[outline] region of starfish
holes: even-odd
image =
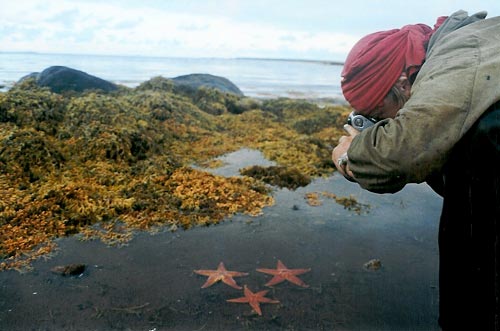
[[[208,278],[201,288],[206,288],[210,286],[219,281],[221,281],[226,284],[236,289],[241,289],[242,287],[237,284],[233,277],[247,276],[248,273],[239,272],[235,271],[227,271],[224,265],[221,261],[218,266],[217,270],[194,270],[194,272],[201,275],[208,276]]]
[[[272,286],[287,280],[292,283],[302,287],[310,287],[296,276],[310,271],[310,268],[304,269],[289,269],[279,260],[278,260],[276,269],[255,269],[259,272],[274,275],[274,276],[269,282],[264,285],[267,286]]]
[[[257,314],[261,316],[262,312],[260,308],[260,303],[279,303],[279,301],[270,299],[265,297],[268,291],[268,290],[261,291],[254,293],[244,284],[244,297],[232,299],[227,300],[227,302],[242,303],[249,303],[249,304]]]

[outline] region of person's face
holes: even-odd
[[[401,107],[401,105],[391,96],[393,95],[389,95],[384,98],[383,104],[378,107],[370,114],[373,118],[381,120],[381,119],[390,118],[394,118]]]
[[[384,99],[382,103],[378,106],[370,113],[370,117],[374,118],[379,120],[387,118],[394,118],[399,110],[410,97],[411,93],[411,84],[408,79],[404,72],[393,87],[398,90],[396,91],[399,95],[399,98],[395,96],[394,92],[387,95]]]

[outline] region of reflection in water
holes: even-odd
[[[215,158],[215,160],[220,161],[220,166],[214,169],[208,168],[201,168],[197,167],[197,169],[202,169],[210,172],[215,175],[230,177],[233,176],[239,176],[240,174],[239,170],[247,167],[255,165],[264,166],[273,166],[277,163],[267,160],[260,151],[252,149],[244,148],[232,153],[231,153]]]
[[[413,330],[437,330],[438,285],[437,280],[437,230],[442,200],[425,185],[411,185],[394,195],[378,195],[367,192],[338,176],[315,180],[309,185],[293,191],[276,188],[274,194],[276,205],[264,209],[264,215],[257,217],[238,215],[220,225],[176,232],[140,233],[126,247],[110,248],[97,241],[82,242],[73,237],[59,240],[60,250],[51,260],[35,262],[35,271],[25,274],[9,271],[0,273],[0,330],[27,330],[33,327],[52,330],[72,329],[141,330]],[[236,305],[225,301],[243,296],[243,292],[220,282],[201,290],[204,278],[192,272],[198,269],[211,269],[222,262],[232,270],[249,273],[238,279],[238,284],[250,288],[254,292],[270,290],[266,297],[279,300],[279,304],[261,304],[262,316],[255,314],[249,305]],[[310,286],[305,288],[284,281],[270,288],[264,286],[271,276],[259,272],[255,269],[276,267],[278,259],[290,268],[312,268],[299,277]],[[271,165],[256,151],[242,150],[224,157],[224,167],[212,171],[224,175],[237,175],[240,167],[256,164]],[[333,199],[323,198],[321,204],[311,205],[306,197],[312,192],[327,192],[339,197],[352,195],[359,203],[371,206],[366,212],[359,213],[345,208]],[[82,263],[88,265],[82,276],[63,277],[50,271],[55,266]],[[380,260],[379,268],[365,268],[371,260]]]

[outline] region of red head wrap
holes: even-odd
[[[378,32],[367,35],[358,42],[349,53],[343,68],[341,86],[346,100],[359,112],[367,115],[381,103],[392,87],[396,83],[402,72],[406,72],[408,77],[419,70],[425,58],[427,44],[432,34],[439,26],[444,21],[445,17],[440,17],[433,30],[432,28],[424,24],[407,25],[399,29]]]

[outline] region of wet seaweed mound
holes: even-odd
[[[0,94],[0,270],[23,266],[32,259],[51,251],[54,238],[77,234],[85,238],[99,238],[110,243],[122,243],[130,238],[134,230],[149,230],[159,226],[188,229],[193,226],[215,224],[236,213],[259,215],[264,207],[273,204],[272,189],[265,182],[275,185],[285,182],[302,183],[304,178],[331,174],[333,170],[330,158],[331,148],[341,132],[341,120],[350,110],[335,106],[323,108],[287,99],[263,102],[207,88],[201,88],[193,92],[177,91],[168,79],[155,78],[134,89],[122,87],[113,92],[90,91],[59,94],[39,85],[32,79],[26,79],[7,92]],[[227,178],[213,175],[190,167],[244,147],[258,149],[282,167],[261,175]],[[311,122],[315,129],[304,130]]]
[[[267,167],[257,166],[252,166],[247,168],[239,170],[242,175],[252,177],[274,186],[283,187],[294,190],[299,187],[307,186],[311,182],[311,178],[309,176],[302,173],[295,168],[290,168],[282,166],[271,166]]]

